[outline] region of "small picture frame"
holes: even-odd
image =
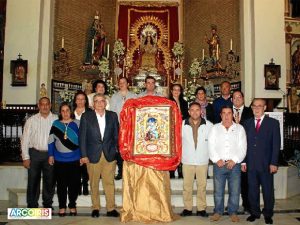
[[[280,65],[276,65],[271,63],[269,64],[265,64],[264,67],[265,86],[265,89],[268,90],[278,90],[279,88],[279,79],[281,75],[281,70]]]
[[[12,81],[11,86],[27,86],[27,79],[28,65],[28,61],[26,60],[19,59],[15,60],[11,60],[10,68],[10,72],[12,75]]]

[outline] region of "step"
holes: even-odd
[[[9,190],[8,188],[9,196],[10,207],[22,207],[26,206],[26,189],[14,189],[10,188]],[[184,207],[183,203],[182,190],[172,190],[171,195],[171,202],[173,207]],[[90,195],[84,196],[85,195],[80,195],[77,200],[77,206],[80,207],[90,207],[91,205],[91,199]],[[115,202],[118,207],[122,207],[122,193],[121,189],[116,189],[115,194]],[[214,206],[214,204],[213,191],[211,190],[207,191],[206,198],[207,202],[207,206]],[[106,203],[104,194],[103,190],[100,190],[100,201],[102,206],[105,206]],[[196,206],[196,192],[194,189],[193,194],[193,206]],[[58,206],[58,204],[57,195],[55,194],[53,201],[54,201],[53,206]],[[225,192],[225,199],[224,201],[226,205],[228,198],[228,194],[226,190]],[[260,197],[261,201],[261,204],[263,204],[262,195],[262,193]],[[42,205],[41,195],[40,198],[39,204]],[[240,205],[242,204],[241,197],[240,199]]]

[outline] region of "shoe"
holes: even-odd
[[[210,218],[211,221],[216,221],[220,220],[221,216],[220,214],[216,213],[214,213]]]
[[[196,215],[199,216],[204,217],[208,217],[208,215],[206,211],[204,210],[200,210],[202,211],[197,211]]]
[[[254,220],[261,218],[254,215],[250,215],[247,219],[247,221],[252,222],[256,221]]]
[[[122,174],[118,174],[115,176],[115,180],[121,180],[122,178]]]
[[[231,221],[234,222],[239,222],[240,221],[239,217],[235,214],[231,214],[233,215],[230,215]]]
[[[182,217],[188,216],[192,216],[192,211],[185,209],[181,212],[180,216],[184,216]]]
[[[183,174],[182,173],[178,173],[178,178],[181,179],[183,178]]]
[[[88,186],[86,185],[83,186],[83,192],[82,190],[83,195],[86,195],[84,196],[89,195],[89,193]]]
[[[65,217],[66,215],[66,209],[64,208],[60,209],[59,208],[58,216],[61,217]]]
[[[91,214],[91,217],[95,218],[100,216],[99,211],[100,210],[93,210]]]
[[[117,210],[111,210],[113,211],[108,211],[107,213],[107,217],[119,217],[120,216],[119,212],[115,211]]]
[[[267,217],[263,218],[265,219],[265,224],[273,224],[273,221],[271,217]]]
[[[77,212],[76,208],[74,208],[70,209],[69,217],[70,216],[77,216]]]

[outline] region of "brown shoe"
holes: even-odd
[[[216,213],[214,213],[210,218],[211,221],[216,221],[220,220],[221,216],[220,214]]]
[[[233,215],[230,215],[231,221],[234,222],[239,222],[240,221],[239,217],[235,214],[231,214]]]

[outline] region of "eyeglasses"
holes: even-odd
[[[255,109],[263,108],[265,106],[263,105],[252,105],[251,107]]]

